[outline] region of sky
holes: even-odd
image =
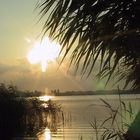
[[[76,76],[74,73],[73,67],[68,71],[68,57],[58,70],[59,65],[57,61],[51,62],[47,65],[46,72],[42,72],[39,64],[34,65],[29,63],[27,59],[27,55],[32,48],[34,47],[33,42],[39,40],[42,27],[43,24],[37,22],[39,18],[38,15],[38,11],[34,9],[38,0],[0,0],[0,19],[1,17],[0,24],[0,83],[6,83],[11,84],[11,83],[15,85],[19,88],[25,90],[39,90],[44,91],[49,89],[51,90],[58,89],[61,91],[76,91],[83,90],[81,91],[90,90],[95,90],[104,89],[104,81],[97,83],[95,76],[91,76],[88,78],[82,78],[81,80],[81,76],[78,72]],[[110,89],[110,86],[105,89]],[[95,70],[96,72],[96,67]]]

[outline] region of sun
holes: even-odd
[[[27,56],[28,61],[32,64],[35,64],[40,63],[41,65],[42,72],[45,72],[47,67],[48,62],[55,61],[58,56],[60,52],[60,45],[58,43],[50,41],[48,37],[46,37],[40,42],[35,42],[34,46],[29,52]]]

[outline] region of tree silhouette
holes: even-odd
[[[71,53],[71,64],[75,64],[76,68],[78,69],[81,62],[82,62],[82,75],[88,70],[88,76],[90,75],[95,65],[98,61],[100,63],[98,76],[102,78],[107,76],[107,83],[113,75],[117,75],[119,79],[115,82],[119,82],[123,78],[125,81],[125,87],[131,84],[133,89],[140,89],[140,73],[139,75],[140,67],[140,5],[140,0],[56,0],[44,0],[39,2],[37,8],[41,9],[40,10],[40,19],[45,18],[43,29],[43,36],[48,32],[50,37],[53,39],[57,39],[62,46],[62,50],[66,50],[64,56],[62,60],[66,57],[68,53]]]

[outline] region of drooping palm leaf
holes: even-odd
[[[133,88],[140,88],[140,73],[139,75],[140,67],[140,15],[140,4],[139,0],[56,0],[42,0],[38,6],[40,10],[40,18],[45,17],[45,22],[43,28],[43,35],[45,35],[47,31],[52,39],[58,39],[58,40],[62,47],[62,50],[65,50],[64,59],[72,49],[71,60],[71,64],[76,64],[77,70],[83,61],[82,74],[84,74],[89,67],[88,76],[90,75],[93,69],[96,62],[100,61],[100,67],[98,75],[101,77],[108,76],[108,82],[118,66],[120,70],[118,74],[120,77],[118,81],[122,79],[122,78],[126,80],[125,88],[131,82]]]

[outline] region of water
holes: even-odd
[[[64,140],[62,139],[69,140],[77,140],[81,138],[82,136],[82,138],[87,140],[95,139],[95,131],[92,127],[91,124],[95,122],[95,118],[97,121],[97,125],[100,125],[105,119],[109,117],[109,111],[108,107],[105,107],[105,103],[102,103],[104,102],[100,100],[102,99],[106,101],[111,105],[113,109],[117,109],[118,105],[120,104],[119,101],[119,96],[117,95],[110,95],[102,96],[104,95],[99,96],[95,95],[94,96],[90,95],[91,96],[62,96],[54,97],[53,100],[62,105],[66,119],[65,120],[64,126],[63,130],[62,127],[59,128],[57,134],[53,135],[52,133],[51,138],[51,140]],[[140,103],[140,95],[124,95],[120,97],[128,106],[129,102],[131,102],[133,110],[133,112],[136,114],[138,112]],[[110,125],[111,124],[106,124],[106,127],[109,127]]]
[[[43,131],[39,133],[38,134],[37,138],[31,137],[33,138],[27,137],[23,139],[27,139],[50,140],[82,140],[80,139],[87,140],[96,140],[95,129],[93,129],[92,125],[95,121],[96,118],[97,124],[98,126],[107,118],[109,117],[110,109],[107,107],[105,107],[105,103],[100,99],[106,100],[105,101],[110,104],[113,109],[117,109],[120,103],[119,100],[119,96],[117,95],[90,95],[88,96],[56,96],[52,98],[52,100],[61,105],[63,109],[64,113],[64,118],[65,118],[63,123],[60,123],[57,128],[57,131],[53,133],[49,128],[47,128]],[[134,115],[135,113],[136,115],[139,110],[140,102],[140,95],[122,95],[121,97],[122,101],[123,101],[128,105],[127,108],[129,108],[129,102],[131,102],[133,110]],[[105,127],[110,127],[110,123],[106,123]],[[102,131],[101,127],[99,133],[102,133],[103,129]],[[122,120],[118,120],[119,123]],[[128,118],[127,116],[128,120],[129,122],[129,116]],[[40,98],[43,99],[43,98],[44,97]],[[14,138],[17,139],[19,138]]]

